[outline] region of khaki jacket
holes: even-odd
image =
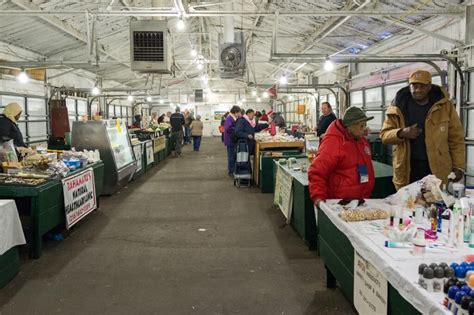
[[[429,165],[433,174],[443,181],[443,183],[447,183],[447,177],[454,168],[465,169],[465,155],[464,134],[461,122],[459,117],[445,90],[437,85],[433,85],[430,94],[430,99],[434,99],[435,103],[429,111],[425,123],[425,140]],[[408,87],[400,90],[392,103],[387,109],[386,116],[380,135],[383,143],[393,145],[393,182],[397,190],[409,184],[410,178],[410,140],[397,138],[397,133],[402,129],[406,127],[403,108],[407,106],[407,98],[411,95]]]
[[[194,136],[202,136],[203,132],[203,125],[202,121],[197,120],[193,120],[191,124],[190,125],[191,131],[191,135]]]

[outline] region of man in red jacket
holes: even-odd
[[[325,136],[321,141],[316,157],[311,165],[308,173],[309,179],[309,190],[311,198],[316,205],[327,199],[348,199],[369,198],[372,192],[375,181],[374,171],[372,163],[370,146],[368,142],[365,138],[367,126],[367,121],[373,119],[373,117],[367,117],[361,109],[356,107],[350,107],[346,111],[342,120],[338,119],[332,123],[327,130]]]

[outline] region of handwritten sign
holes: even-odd
[[[361,256],[354,250],[354,305],[359,314],[378,314],[376,315],[387,314],[388,288],[387,280],[385,278],[372,264]]]
[[[147,141],[145,144],[146,162],[148,166],[154,162],[154,154],[152,141]]]
[[[97,208],[94,173],[92,169],[89,169],[66,178],[62,180],[63,190],[66,221],[66,228],[68,229],[78,222],[88,214]]]
[[[286,218],[287,223],[290,223],[291,219],[292,205],[293,196],[292,185],[292,176],[288,173],[284,171],[282,167],[278,164],[276,176],[276,181],[274,199],[274,204],[278,205],[280,209]]]
[[[137,163],[136,173],[141,171],[142,169],[142,154],[143,150],[142,149],[142,145],[140,144],[133,146],[133,149]]]

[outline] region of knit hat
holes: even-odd
[[[410,84],[415,83],[427,84],[431,84],[432,77],[430,72],[423,70],[418,70],[416,71],[415,71],[409,75],[409,82]]]
[[[342,121],[344,126],[347,127],[354,124],[364,121],[367,121],[372,119],[375,117],[367,117],[363,111],[360,108],[352,106],[354,107],[349,107],[345,112]]]
[[[12,102],[5,106],[3,113],[3,115],[12,121],[12,122],[17,123],[15,117],[22,112],[22,108],[18,103]]]

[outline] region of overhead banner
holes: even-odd
[[[68,229],[78,222],[88,214],[97,208],[95,184],[94,174],[93,170],[90,168],[84,171],[66,178],[62,180],[63,190],[66,221],[66,228]]]
[[[378,315],[387,314],[388,288],[387,280],[385,278],[372,264],[361,256],[354,250],[354,282],[353,295],[354,305],[359,314],[376,314]]]

